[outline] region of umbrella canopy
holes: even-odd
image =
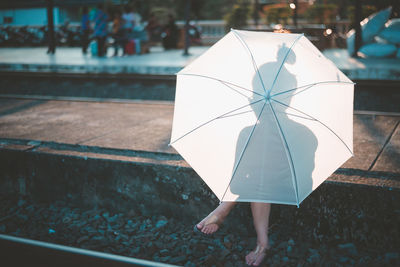
[[[177,82],[174,114],[171,139],[171,144],[193,168],[221,201],[263,202],[298,205],[330,175],[348,159],[352,156],[353,138],[353,98],[354,84],[302,34],[290,34],[232,30],[226,36],[177,74]]]

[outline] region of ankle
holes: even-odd
[[[266,240],[257,240],[257,246],[260,247],[267,249],[269,249],[269,244],[268,239]]]
[[[234,202],[221,202],[221,203],[217,209],[215,211],[221,216],[219,217],[223,217],[223,218],[229,215],[230,212],[235,204]]]

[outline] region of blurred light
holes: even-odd
[[[275,24],[273,28],[275,29],[273,30],[281,30],[283,28],[282,24],[277,24],[276,25]]]
[[[293,3],[289,3],[291,4],[289,5],[291,9],[295,9],[296,7],[297,6]]]
[[[328,36],[332,34],[332,29],[329,28],[324,31],[324,36]]]

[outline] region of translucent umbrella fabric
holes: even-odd
[[[226,36],[177,74],[175,106],[171,139],[171,144],[193,168],[221,201],[264,202],[298,205],[330,175],[348,159],[352,156],[353,98],[354,84],[306,38],[300,34],[288,34],[232,30]]]

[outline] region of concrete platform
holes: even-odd
[[[123,103],[44,100],[34,100],[8,99],[2,98],[0,102],[0,149],[12,149],[22,151],[31,151],[99,158],[160,164],[189,168],[186,162],[169,145],[173,112],[173,103],[165,101],[127,101]],[[344,178],[343,182],[370,184],[400,189],[400,115],[395,113],[381,113],[365,112],[354,115],[354,148],[355,156],[344,164],[338,173],[356,173],[360,179],[348,181]]]
[[[46,73],[71,74],[108,74],[115,75],[128,74],[151,75],[167,75],[172,76],[197,57],[207,50],[209,47],[204,46],[202,47],[191,47],[189,50],[190,56],[183,56],[183,50],[171,50],[165,51],[160,47],[152,47],[150,54],[128,56],[126,57],[111,57],[114,49],[109,49],[107,58],[99,58],[81,54],[80,48],[57,48],[56,55],[50,55],[46,54],[47,48],[0,48],[0,71],[9,72]],[[328,58],[352,80],[381,80],[400,81],[400,59],[380,59],[376,58],[360,59],[351,58],[348,54],[346,49],[329,49],[322,52]]]
[[[174,75],[191,61],[203,53],[209,47],[191,47],[189,51],[190,56],[183,56],[183,50],[170,50],[166,51],[161,47],[152,47],[150,53],[141,55],[136,55],[121,57],[112,57],[113,49],[108,49],[108,56],[104,58],[93,57],[89,54],[83,55],[80,48],[68,48],[62,47],[57,49],[55,55],[50,55],[46,54],[47,48],[43,47],[35,47],[33,48],[0,48],[0,71],[50,73],[81,74],[119,74],[164,75]]]
[[[0,196],[24,197],[39,203],[52,203],[59,200],[65,201],[79,207],[98,208],[106,207],[110,210],[149,217],[162,215],[184,222],[189,234],[194,224],[218,204],[218,200],[205,184],[180,156],[172,148],[167,146],[170,136],[173,108],[172,102],[136,101],[120,103],[18,99],[0,98]],[[299,235],[308,242],[315,244],[326,244],[330,242],[337,244],[353,243],[361,247],[368,245],[384,248],[386,252],[397,251],[399,242],[400,164],[399,129],[400,119],[399,114],[360,112],[354,115],[354,130],[355,156],[332,175],[305,200],[301,203],[300,207],[274,204],[271,215],[272,234],[278,224],[285,229],[278,233],[288,240]],[[238,234],[245,238],[254,235],[247,203],[239,203],[224,225],[230,233]]]
[[[334,62],[336,66],[352,80],[383,80],[400,81],[400,59],[396,58],[354,58],[350,57],[346,49],[328,49],[323,52],[324,55],[333,62]]]

